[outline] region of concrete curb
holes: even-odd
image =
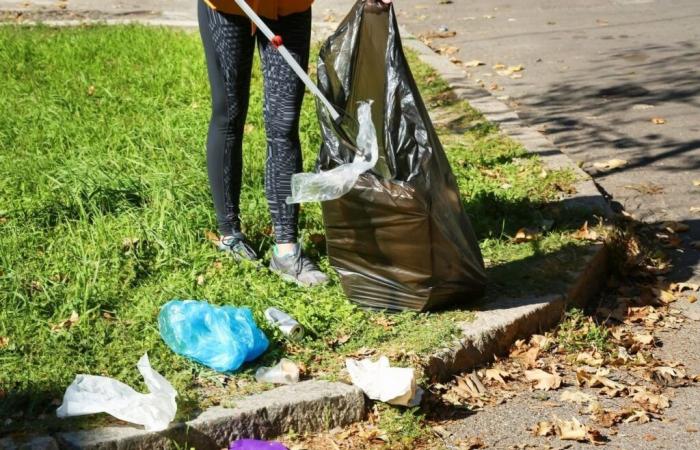
[[[107,427],[91,430],[61,433],[55,436],[61,448],[95,450],[142,450],[170,449],[175,441],[185,448],[193,447],[199,450],[214,450],[228,447],[230,442],[239,438],[254,438],[270,439],[291,431],[304,433],[348,425],[362,419],[365,414],[365,397],[361,390],[350,385],[320,381],[308,381],[278,388],[240,399],[233,408],[211,407],[191,421],[171,425],[168,429],[162,432],[149,432],[132,427]]]

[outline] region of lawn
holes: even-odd
[[[469,320],[474,302],[466,301],[460,309],[427,314],[405,313],[391,315],[365,312],[346,300],[334,273],[331,286],[306,290],[286,284],[267,271],[250,264],[238,264],[218,253],[210,241],[216,226],[206,177],[204,144],[209,112],[209,94],[199,37],[191,32],[133,26],[57,28],[0,26],[0,375],[0,419],[10,429],[27,420],[53,417],[56,401],[77,373],[105,374],[142,388],[135,363],[146,350],[153,365],[177,387],[182,417],[203,405],[226,402],[229,397],[265,388],[252,381],[255,368],[286,355],[304,365],[307,376],[338,379],[344,356],[387,353],[400,364],[410,364],[454,336],[457,322]],[[491,281],[488,297],[547,289],[576,259],[578,244],[570,232],[582,222],[559,209],[556,202],[574,181],[571,173],[544,170],[540,161],[506,138],[466,104],[453,99],[445,84],[427,67],[410,58],[429,109],[441,118],[439,129],[488,264]],[[206,299],[214,303],[249,306],[273,343],[266,355],[234,376],[223,376],[172,353],[160,340],[156,319],[160,306],[173,299]],[[261,78],[256,61],[245,143],[242,212],[246,233],[260,253],[267,254],[272,244],[269,216],[263,190],[265,140],[261,106]],[[309,332],[301,344],[289,344],[262,322],[262,311],[273,305],[294,315]],[[307,203],[301,210],[304,246],[331,273],[324,250],[323,229],[319,205]],[[307,95],[301,125],[306,170],[312,169],[320,140],[313,102]],[[516,243],[512,238],[520,227],[542,228],[542,236],[530,242]]]

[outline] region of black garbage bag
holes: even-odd
[[[345,293],[354,302],[369,308],[422,311],[440,306],[465,304],[483,295],[486,279],[482,256],[470,222],[464,211],[455,179],[415,83],[404,54],[393,8],[382,12],[365,10],[363,1],[359,1],[323,46],[318,59],[318,82],[320,90],[338,109],[349,112],[338,121],[334,121],[322,104],[317,105],[323,140],[317,165],[317,170],[327,170],[352,161],[357,150],[353,142],[358,130],[356,112],[359,101],[372,100],[372,121],[377,132],[379,159],[374,169],[363,174],[349,193],[339,199],[322,202],[328,253],[332,266],[339,272]]]

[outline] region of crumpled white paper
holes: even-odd
[[[419,405],[423,392],[416,384],[414,369],[391,367],[387,357],[382,356],[375,363],[370,359],[359,360],[346,359],[346,367],[350,375],[353,384],[361,389],[369,398],[395,405],[410,406]]]
[[[289,204],[309,202],[321,202],[340,198],[351,190],[357,181],[360,175],[374,167],[378,161],[379,153],[376,131],[372,121],[371,112],[371,102],[361,102],[357,111],[357,116],[359,124],[359,129],[356,141],[357,146],[363,153],[357,154],[352,162],[338,166],[327,171],[321,171],[317,173],[298,173],[293,175],[291,185],[293,194],[285,200]]]
[[[62,405],[56,411],[57,416],[61,418],[105,412],[121,420],[142,425],[149,431],[163,431],[175,417],[177,407],[175,399],[177,393],[169,381],[151,367],[148,356],[144,354],[138,362],[137,367],[143,378],[149,390],[148,394],[139,393],[127,385],[114,379],[107,377],[79,374],[65,392]]]

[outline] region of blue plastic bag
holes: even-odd
[[[267,337],[257,326],[249,308],[236,308],[229,306],[218,307],[202,301],[188,300],[172,300],[162,307],[158,319],[161,336],[167,345],[175,352],[199,362],[217,371],[226,372],[235,371],[245,362],[254,360],[266,351],[269,345]]]

